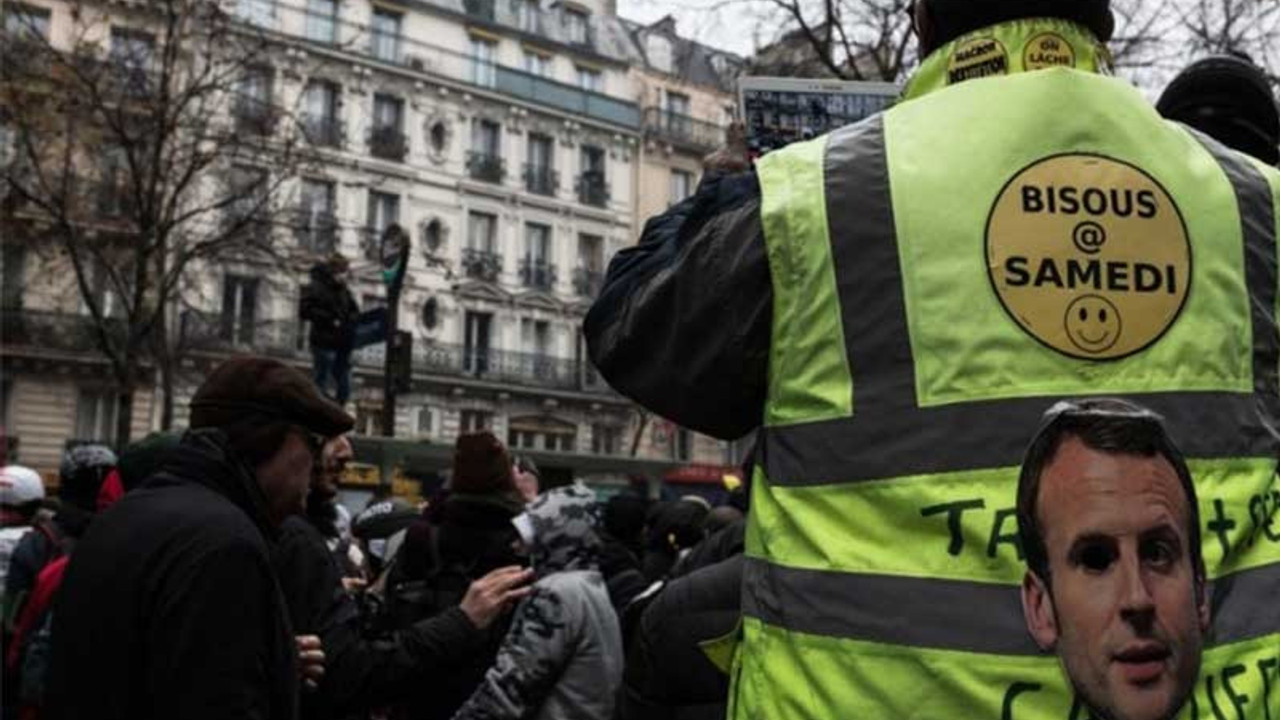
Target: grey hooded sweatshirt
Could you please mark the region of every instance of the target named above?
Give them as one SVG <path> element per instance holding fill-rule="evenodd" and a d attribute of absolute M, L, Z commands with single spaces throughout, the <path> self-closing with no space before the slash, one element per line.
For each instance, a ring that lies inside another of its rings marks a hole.
<path fill-rule="evenodd" d="M 532 593 L 518 604 L 511 627 L 495 661 L 478 688 L 455 716 L 455 720 L 487 720 L 493 718 L 536 718 L 540 720 L 597 720 L 612 717 L 616 692 L 621 682 L 624 660 L 619 624 L 597 565 L 601 542 L 597 532 L 601 515 L 594 494 L 583 485 L 552 489 L 532 501 L 526 512 L 513 521 L 529 548 L 537 579 Z"/>

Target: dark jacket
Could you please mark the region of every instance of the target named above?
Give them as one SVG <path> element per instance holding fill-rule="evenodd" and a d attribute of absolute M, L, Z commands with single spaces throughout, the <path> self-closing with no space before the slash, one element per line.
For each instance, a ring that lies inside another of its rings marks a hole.
<path fill-rule="evenodd" d="M 435 686 L 442 672 L 448 667 L 477 655 L 483 650 L 488 634 L 476 628 L 457 606 L 375 641 L 364 639 L 357 602 L 341 585 L 341 572 L 319 531 L 299 515 L 284 521 L 274 559 L 295 632 L 320 636 L 326 657 L 326 672 L 316 691 L 303 693 L 302 716 L 308 719 L 339 718 L 400 700 L 418 686 Z"/>
<path fill-rule="evenodd" d="M 615 718 L 619 720 L 646 720 L 651 717 L 672 720 L 719 720 L 725 717 L 730 678 L 712 663 L 698 644 L 733 633 L 739 621 L 743 557 L 737 555 L 719 563 L 704 567 L 669 583 L 644 611 L 635 639 L 630 646 Z"/>
<path fill-rule="evenodd" d="M 429 517 L 410 526 L 393 575 L 396 583 L 420 581 L 457 587 L 460 592 L 464 581 L 477 579 L 499 567 L 522 563 L 511 547 L 518 535 L 510 520 L 523 510 L 495 496 L 451 494 L 427 512 Z M 433 682 L 420 682 L 407 701 L 397 709 L 396 717 L 429 720 L 451 718 L 472 693 L 496 658 L 510 621 L 505 618 L 489 627 L 481 650 L 468 656 L 460 656 L 445 670 L 436 675 Z"/>
<path fill-rule="evenodd" d="M 760 187 L 754 172 L 727 176 L 708 175 L 694 195 L 647 223 L 638 245 L 620 251 L 610 263 L 603 290 L 583 322 L 591 359 L 612 387 L 661 416 L 694 430 L 723 439 L 736 439 L 760 425 L 765 399 L 772 316 L 772 287 L 760 215 Z"/>
<path fill-rule="evenodd" d="M 309 338 L 310 346 L 316 349 L 350 351 L 354 344 L 356 325 L 359 318 L 359 308 L 349 288 L 337 280 L 327 264 L 317 264 L 310 269 L 310 283 L 303 288 L 300 310 L 301 319 L 311 322 Z"/>
<path fill-rule="evenodd" d="M 52 657 L 48 681 L 47 718 L 144 720 L 148 718 L 294 718 L 297 688 L 294 642 L 287 613 L 270 561 L 269 543 L 273 535 L 264 498 L 251 469 L 227 450 L 221 433 L 206 430 L 189 432 L 155 477 L 98 518 L 77 545 L 54 608 Z"/>

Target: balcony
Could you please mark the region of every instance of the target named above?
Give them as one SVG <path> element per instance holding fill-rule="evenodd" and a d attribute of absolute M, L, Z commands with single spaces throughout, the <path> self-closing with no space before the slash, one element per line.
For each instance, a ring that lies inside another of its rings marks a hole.
<path fill-rule="evenodd" d="M 303 207 L 294 211 L 291 225 L 300 246 L 310 252 L 325 255 L 333 253 L 337 245 L 338 225 L 336 216 L 332 212 L 318 211 Z"/>
<path fill-rule="evenodd" d="M 408 154 L 408 140 L 405 134 L 398 128 L 390 126 L 375 127 L 371 132 L 369 138 L 370 154 L 375 157 L 396 162 L 403 162 Z"/>
<path fill-rule="evenodd" d="M 341 148 L 345 140 L 345 128 L 341 120 L 331 117 L 317 116 L 305 116 L 302 123 L 304 135 L 311 144 L 318 147 Z"/>
<path fill-rule="evenodd" d="M 686 115 L 669 111 L 658 107 L 648 107 L 643 112 L 643 128 L 646 138 L 657 138 L 694 152 L 709 153 L 720 147 L 725 142 L 725 129 L 718 124 L 696 119 Z"/>
<path fill-rule="evenodd" d="M 20 348 L 42 351 L 54 350 L 82 354 L 92 354 L 96 360 L 100 357 L 98 334 L 92 316 L 59 312 L 11 308 L 5 308 L 0 315 L 0 335 L 3 339 L 3 347 L 5 355 Z M 128 327 L 122 319 L 107 318 L 105 328 L 114 346 L 122 346 L 127 337 Z"/>
<path fill-rule="evenodd" d="M 573 273 L 572 281 L 575 293 L 579 296 L 585 298 L 595 298 L 601 290 L 603 282 L 603 272 L 586 268 L 576 268 Z"/>
<path fill-rule="evenodd" d="M 589 171 L 581 174 L 578 178 L 576 185 L 577 197 L 582 204 L 602 208 L 607 207 L 610 197 L 610 189 L 603 172 L 595 171 Z"/>
<path fill-rule="evenodd" d="M 247 208 L 243 210 L 232 207 L 224 211 L 222 223 L 222 232 L 241 241 L 261 244 L 270 243 L 272 223 L 266 214 L 260 211 L 256 212 Z"/>
<path fill-rule="evenodd" d="M 490 183 L 501 184 L 505 176 L 505 160 L 499 156 L 480 152 L 468 151 L 466 165 L 470 178 Z"/>
<path fill-rule="evenodd" d="M 271 105 L 253 100 L 241 100 L 234 105 L 233 111 L 237 132 L 257 136 L 268 136 L 273 133 L 279 118 L 279 113 Z"/>
<path fill-rule="evenodd" d="M 464 248 L 462 258 L 463 271 L 466 277 L 491 282 L 496 282 L 502 270 L 502 256 L 496 253 L 475 248 Z"/>
<path fill-rule="evenodd" d="M 519 270 L 522 285 L 529 288 L 549 292 L 553 290 L 556 282 L 556 265 L 543 261 L 536 261 L 527 257 L 521 260 Z"/>
<path fill-rule="evenodd" d="M 180 346 L 183 350 L 210 352 L 218 354 L 241 354 L 246 353 L 270 356 L 283 359 L 307 360 L 310 356 L 300 348 L 298 333 L 302 325 L 295 320 L 267 320 L 254 322 L 249 325 L 242 325 L 232 316 L 221 313 L 187 310 L 182 313 L 179 319 L 179 334 Z"/>
<path fill-rule="evenodd" d="M 531 193 L 545 196 L 554 197 L 558 191 L 559 173 L 549 166 L 525 164 L 523 174 L 526 190 Z"/>
<path fill-rule="evenodd" d="M 471 379 L 536 388 L 599 393 L 612 393 L 589 362 L 540 354 L 497 350 L 493 348 L 428 342 L 414 342 L 412 365 L 414 374 Z M 229 355 L 249 352 L 297 362 L 308 362 L 310 358 L 302 345 L 299 335 L 301 326 L 294 320 L 262 320 L 247 326 L 237 325 L 232 318 L 216 312 L 185 311 L 180 318 L 180 336 L 183 350 Z M 365 373 L 381 373 L 383 369 L 384 345 L 376 344 L 357 351 L 352 358 L 353 364 Z M 4 317 L 5 329 L 12 323 L 11 314 L 6 312 Z M 6 336 L 6 350 L 10 346 Z"/>

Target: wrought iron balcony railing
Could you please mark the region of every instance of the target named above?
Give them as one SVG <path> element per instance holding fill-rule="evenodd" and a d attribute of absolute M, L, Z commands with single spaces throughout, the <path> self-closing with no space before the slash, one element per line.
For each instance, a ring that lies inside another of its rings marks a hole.
<path fill-rule="evenodd" d="M 643 111 L 643 129 L 646 136 L 660 138 L 681 147 L 698 152 L 710 152 L 721 146 L 725 139 L 725 129 L 718 124 L 698 119 L 658 107 L 649 107 Z"/>
<path fill-rule="evenodd" d="M 579 201 L 583 204 L 596 207 L 606 207 L 610 199 L 610 189 L 603 172 L 595 171 L 589 171 L 581 174 L 578 178 L 576 186 Z"/>
<path fill-rule="evenodd" d="M 467 277 L 492 282 L 496 282 L 502 270 L 502 256 L 496 253 L 475 248 L 463 248 L 462 263 L 464 273 Z"/>
<path fill-rule="evenodd" d="M 467 169 L 471 178 L 492 183 L 501 183 L 506 176 L 505 161 L 502 157 L 492 154 L 473 151 L 469 151 L 467 155 Z"/>
<path fill-rule="evenodd" d="M 369 139 L 370 154 L 376 157 L 397 162 L 403 162 L 408 154 L 408 140 L 406 136 L 400 129 L 390 126 L 374 127 L 370 134 Z"/>
<path fill-rule="evenodd" d="M 36 350 L 53 350 L 76 353 L 90 354 L 97 358 L 101 357 L 98 330 L 92 317 L 87 314 L 78 314 L 17 308 L 6 308 L 0 314 L 0 337 L 4 338 L 1 344 L 6 352 L 22 348 Z M 127 338 L 128 328 L 124 320 L 107 317 L 102 326 L 113 346 L 122 347 Z"/>
<path fill-rule="evenodd" d="M 575 268 L 572 280 L 575 293 L 580 296 L 586 298 L 594 298 L 599 294 L 603 281 L 603 273 L 586 268 Z"/>
<path fill-rule="evenodd" d="M 524 178 L 527 191 L 535 194 L 547 196 L 555 196 L 557 192 L 559 183 L 559 174 L 555 169 L 542 165 L 526 164 L 524 168 Z"/>
<path fill-rule="evenodd" d="M 526 257 L 521 260 L 519 270 L 522 286 L 545 291 L 553 291 L 556 281 L 556 265 Z"/>

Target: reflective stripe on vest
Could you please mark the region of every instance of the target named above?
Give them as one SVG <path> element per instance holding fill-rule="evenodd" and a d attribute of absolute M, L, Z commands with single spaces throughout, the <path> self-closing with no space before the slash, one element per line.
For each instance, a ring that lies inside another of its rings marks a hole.
<path fill-rule="evenodd" d="M 1041 414 L 1061 396 L 1123 395 L 1160 412 L 1187 456 L 1197 484 L 1215 620 L 1189 717 L 1280 718 L 1280 614 L 1267 606 L 1280 592 L 1280 485 L 1276 484 L 1278 367 L 1276 245 L 1280 179 L 1213 143 L 1163 123 L 1136 93 L 1115 81 L 1058 69 L 961 87 L 904 104 L 882 116 L 770 155 L 759 163 L 764 228 L 774 286 L 774 318 L 769 390 L 748 534 L 743 606 L 746 619 L 732 706 L 737 718 L 1082 718 L 1056 660 L 1038 653 L 1024 626 L 1017 585 L 1024 571 L 1013 512 L 1018 463 Z M 1023 328 L 998 296 L 983 242 L 997 196 L 1019 170 L 1073 150 L 1136 170 L 1167 193 L 1182 221 L 1191 257 L 1175 280 L 1186 295 L 1174 320 L 1127 356 L 1093 359 L 1070 356 Z M 1074 40 L 1067 23 L 1032 23 Z"/>

